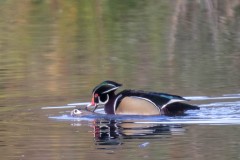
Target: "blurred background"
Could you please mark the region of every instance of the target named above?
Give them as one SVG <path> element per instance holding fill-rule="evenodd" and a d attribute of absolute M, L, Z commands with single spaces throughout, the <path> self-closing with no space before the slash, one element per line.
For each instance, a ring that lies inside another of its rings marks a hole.
<path fill-rule="evenodd" d="M 155 135 L 146 137 L 123 137 L 127 134 L 119 132 L 116 122 L 109 122 L 107 128 L 112 128 L 111 133 L 104 131 L 104 135 L 109 135 L 110 143 L 100 137 L 102 122 L 56 122 L 48 116 L 68 114 L 70 109 L 66 112 L 59 110 L 40 110 L 45 106 L 64 105 L 69 103 L 90 101 L 92 89 L 103 80 L 111 80 L 124 84 L 123 88 L 128 88 L 164 92 L 185 96 L 216 96 L 236 94 L 240 94 L 240 0 L 234 0 L 138 0 L 0 0 L 0 138 L 1 158 L 6 159 L 92 159 L 97 158 L 108 159 L 110 155 L 117 159 L 127 158 L 136 159 L 143 158 L 157 159 L 161 156 L 165 158 L 193 159 L 239 159 L 239 125 L 213 126 L 209 125 L 167 126 L 157 126 L 150 124 L 147 132 Z M 145 135 L 146 130 L 138 130 L 143 126 L 138 126 L 135 134 Z M 101 142 L 111 145 L 107 149 L 99 146 L 95 147 Z M 239 109 L 233 108 L 234 114 L 239 113 Z M 111 146 L 114 138 L 118 140 L 113 142 L 119 146 Z M 218 113 L 226 112 L 226 107 Z M 213 112 L 202 109 L 206 113 Z M 145 146 L 149 147 L 144 151 Z"/>
<path fill-rule="evenodd" d="M 116 81 L 123 84 L 127 88 L 134 88 L 167 92 L 184 95 L 210 95 L 239 92 L 240 78 L 240 0 L 223 1 L 205 0 L 192 1 L 188 0 L 164 1 L 158 0 L 149 1 L 145 0 L 93 0 L 89 1 L 85 0 L 76 1 L 72 0 L 65 1 L 51 0 L 23 0 L 19 1 L 9 0 L 0 1 L 0 95 L 1 105 L 42 104 L 59 101 L 88 101 L 93 87 L 102 81 L 107 79 Z"/>

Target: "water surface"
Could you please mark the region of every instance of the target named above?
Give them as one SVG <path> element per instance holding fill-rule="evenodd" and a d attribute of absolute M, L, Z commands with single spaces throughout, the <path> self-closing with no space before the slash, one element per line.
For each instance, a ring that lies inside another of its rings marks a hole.
<path fill-rule="evenodd" d="M 193 1 L 189 0 L 173 1 L 161 0 L 157 1 L 137 0 L 130 1 L 100 0 L 63 1 L 49 0 L 24 0 L 18 1 L 6 0 L 0 2 L 0 147 L 1 159 L 131 159 L 221 159 L 240 159 L 239 149 L 240 143 L 239 135 L 240 79 L 240 47 L 239 43 L 240 35 L 240 4 L 237 0 L 227 1 Z M 176 117 L 149 117 L 92 115 L 83 117 L 70 117 L 70 111 L 74 108 L 42 109 L 42 107 L 57 106 L 64 106 L 70 103 L 81 102 L 88 102 L 91 98 L 91 90 L 97 84 L 107 79 L 116 81 L 123 84 L 123 88 L 129 88 L 170 93 L 184 96 L 192 99 L 191 103 L 201 106 L 201 111 L 189 111 L 186 116 Z"/>

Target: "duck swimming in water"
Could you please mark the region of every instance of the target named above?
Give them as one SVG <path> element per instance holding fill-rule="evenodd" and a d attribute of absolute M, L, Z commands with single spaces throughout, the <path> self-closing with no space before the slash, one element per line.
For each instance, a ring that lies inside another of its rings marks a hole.
<path fill-rule="evenodd" d="M 94 88 L 92 92 L 92 99 L 91 104 L 87 107 L 93 106 L 95 107 L 93 111 L 99 106 L 104 106 L 105 114 L 128 115 L 165 115 L 170 116 L 183 115 L 186 110 L 197 110 L 200 108 L 197 106 L 191 105 L 183 102 L 189 101 L 181 96 L 168 94 L 167 93 L 149 92 L 138 90 L 124 90 L 116 94 L 114 93 L 118 88 L 122 86 L 121 84 L 108 80 L 101 83 Z"/>

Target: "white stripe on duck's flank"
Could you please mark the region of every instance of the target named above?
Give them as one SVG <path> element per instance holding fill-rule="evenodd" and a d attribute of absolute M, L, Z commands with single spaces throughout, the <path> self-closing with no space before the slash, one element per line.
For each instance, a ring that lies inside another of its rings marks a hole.
<path fill-rule="evenodd" d="M 114 114 L 116 114 L 116 104 L 118 100 L 118 99 L 122 97 L 122 94 L 121 94 L 115 99 L 114 106 Z"/>
<path fill-rule="evenodd" d="M 161 107 L 161 109 L 165 108 L 166 106 L 172 103 L 179 102 L 186 101 L 188 100 L 180 99 L 171 99 L 170 101 Z"/>

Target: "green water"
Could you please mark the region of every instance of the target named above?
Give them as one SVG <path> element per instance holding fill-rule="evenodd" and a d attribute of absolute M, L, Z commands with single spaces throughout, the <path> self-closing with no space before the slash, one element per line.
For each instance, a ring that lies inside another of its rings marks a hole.
<path fill-rule="evenodd" d="M 60 121 L 49 119 L 49 116 L 68 114 L 71 109 L 55 110 L 42 110 L 41 107 L 48 106 L 60 106 L 69 103 L 90 101 L 92 88 L 103 80 L 109 79 L 124 84 L 124 88 L 129 88 L 165 92 L 185 96 L 220 96 L 224 94 L 240 94 L 240 3 L 236 1 L 206 1 L 176 0 L 172 1 L 156 0 L 149 1 L 145 0 L 77 0 L 60 1 L 54 0 L 1 0 L 0 5 L 0 148 L 1 159 L 130 159 L 239 159 L 239 133 L 240 127 L 236 125 L 201 125 L 195 124 L 181 126 L 181 131 L 171 131 L 163 132 L 140 137 L 132 137 L 121 130 L 117 138 L 117 145 L 111 144 L 102 146 L 97 142 L 95 128 L 100 126 L 93 121 L 76 122 L 70 121 Z M 140 146 L 145 143 L 145 147 Z"/>

